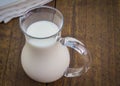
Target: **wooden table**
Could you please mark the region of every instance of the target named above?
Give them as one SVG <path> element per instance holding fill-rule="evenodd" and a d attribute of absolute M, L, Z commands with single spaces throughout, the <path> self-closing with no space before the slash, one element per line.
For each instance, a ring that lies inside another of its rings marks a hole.
<path fill-rule="evenodd" d="M 27 76 L 24 72 L 21 66 L 20 58 L 21 50 L 23 46 L 25 41 L 24 36 L 20 30 L 19 24 L 18 22 L 18 18 L 14 19 L 8 23 L 7 24 L 1 23 L 0 24 L 0 86 L 120 86 L 120 1 L 118 0 L 57 0 L 52 2 L 48 5 L 54 6 L 62 12 L 64 16 L 64 23 L 62 35 L 65 36 L 71 36 L 83 41 L 87 46 L 91 52 L 92 54 L 93 60 L 91 68 L 86 74 L 80 77 L 74 78 L 67 78 L 63 77 L 57 81 L 52 83 L 46 84 L 41 83 L 34 81 Z M 74 66 L 80 62 L 78 60 L 80 55 L 72 50 L 70 50 L 71 56 L 71 66 Z"/>

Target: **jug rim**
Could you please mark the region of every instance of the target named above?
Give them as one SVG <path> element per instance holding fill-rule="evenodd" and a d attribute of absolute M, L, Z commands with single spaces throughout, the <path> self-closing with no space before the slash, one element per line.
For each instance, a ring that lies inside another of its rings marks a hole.
<path fill-rule="evenodd" d="M 64 18 L 62 13 L 56 8 L 49 6 L 43 5 L 45 6 L 38 6 L 31 8 L 26 11 L 25 11 L 23 15 L 19 17 L 19 22 L 20 28 L 24 34 L 31 38 L 38 39 L 46 39 L 57 35 L 57 33 L 58 35 L 60 31 L 61 32 L 64 21 Z M 22 29 L 25 27 L 22 26 L 22 22 L 25 17 L 28 13 L 28 12 L 32 11 L 36 9 L 40 9 L 41 8 L 45 8 L 49 9 L 54 10 L 60 14 L 62 18 L 62 23 L 61 21 L 60 27 L 58 27 L 59 30 L 57 32 L 50 36 L 42 37 L 35 37 L 28 34 L 27 33 L 25 30 Z"/>

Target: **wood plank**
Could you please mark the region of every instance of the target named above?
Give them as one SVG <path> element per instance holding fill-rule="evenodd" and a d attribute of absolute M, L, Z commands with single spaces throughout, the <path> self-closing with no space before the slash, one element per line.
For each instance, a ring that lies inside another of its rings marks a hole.
<path fill-rule="evenodd" d="M 120 1 L 118 0 L 113 0 L 113 5 L 112 3 L 113 7 L 113 17 L 114 15 L 113 19 L 113 23 L 114 27 L 113 25 L 114 29 L 114 52 L 115 64 L 114 69 L 115 67 L 115 73 L 116 75 L 115 76 L 116 86 L 120 86 L 120 16 L 119 18 L 120 14 Z M 111 70 L 113 70 L 112 68 Z"/>
<path fill-rule="evenodd" d="M 108 45 L 106 45 L 108 48 L 108 81 L 109 83 L 110 81 L 109 86 L 118 86 L 116 85 L 116 81 L 115 78 L 116 80 L 115 75 L 116 75 L 115 70 L 115 65 L 116 67 L 115 63 L 114 50 L 115 52 L 114 47 L 114 33 L 115 35 L 114 30 L 114 28 L 113 17 L 114 19 L 113 12 L 114 14 L 113 9 L 114 7 L 112 5 L 112 0 L 108 1 L 110 2 L 107 2 L 107 16 L 106 14 L 107 18 L 107 28 L 108 38 L 108 42 L 107 40 Z"/>
<path fill-rule="evenodd" d="M 0 23 L 0 86 L 2 86 L 3 78 L 5 73 L 6 65 L 8 57 L 10 47 L 11 35 L 11 31 L 12 23 L 10 22 L 7 24 Z"/>
<path fill-rule="evenodd" d="M 75 25 L 75 30 L 74 34 L 75 38 L 76 38 L 81 41 L 85 44 L 86 44 L 87 47 L 90 48 L 90 45 L 92 49 L 93 48 L 90 43 L 86 42 L 88 41 L 87 37 L 90 33 L 91 36 L 91 32 L 90 31 L 87 35 L 87 32 L 88 30 L 93 31 L 92 29 L 96 28 L 94 26 L 95 21 L 95 17 L 92 17 L 95 15 L 95 11 L 94 6 L 95 8 L 95 2 L 92 0 L 83 0 L 79 1 L 81 0 L 76 0 L 75 5 L 75 21 L 74 19 L 75 24 L 74 27 Z M 90 83 L 94 80 L 93 79 L 91 76 L 93 76 L 93 72 L 91 68 L 86 74 L 81 76 L 82 77 L 72 78 L 73 83 L 72 81 L 71 86 L 78 86 L 80 85 L 85 86 L 89 86 L 87 85 L 91 86 L 94 86 L 94 83 Z M 80 56 L 79 54 L 75 52 L 74 55 L 75 59 L 76 67 L 79 67 L 80 63 L 81 63 Z M 90 50 L 92 52 L 91 48 Z"/>
<path fill-rule="evenodd" d="M 19 29 L 19 24 L 17 20 L 16 22 L 15 18 L 12 22 L 12 27 L 10 28 L 12 31 L 10 44 L 10 48 L 7 61 L 6 66 L 6 67 L 3 80 L 3 86 L 15 86 L 15 81 L 16 75 L 17 67 L 19 60 L 20 47 L 21 43 L 21 39 L 22 35 Z"/>
<path fill-rule="evenodd" d="M 96 14 L 97 14 L 96 21 L 96 25 L 97 27 L 95 28 L 99 29 L 98 34 L 95 34 L 98 35 L 99 34 L 100 35 L 99 38 L 96 39 L 99 39 L 100 53 L 99 52 L 100 56 L 98 61 L 97 59 L 96 62 L 99 61 L 101 61 L 100 67 L 101 65 L 101 71 L 97 71 L 95 71 L 99 73 L 100 72 L 101 74 L 101 83 L 98 84 L 101 84 L 103 86 L 104 85 L 109 86 L 109 83 L 105 83 L 108 82 L 108 44 L 109 46 L 108 41 L 109 40 L 108 37 L 109 33 L 107 31 L 108 27 L 107 29 L 107 15 L 108 17 L 107 13 L 107 9 L 106 6 L 107 8 L 106 0 L 103 2 L 99 0 L 97 1 L 97 5 L 100 7 L 97 7 Z M 96 76 L 96 80 L 99 80 L 99 76 L 98 78 L 96 74 L 95 78 Z M 96 67 L 97 69 L 97 66 Z"/>
<path fill-rule="evenodd" d="M 96 10 L 95 6 L 96 8 L 96 2 L 93 0 L 85 0 L 79 1 L 81 0 L 76 0 L 75 5 L 75 27 L 76 27 L 75 29 L 74 36 L 81 41 L 86 44 L 86 45 L 89 49 L 91 53 L 95 51 L 93 47 L 94 45 L 93 41 L 97 41 L 95 40 L 94 39 L 94 33 L 93 33 L 96 27 L 95 26 L 96 21 L 94 20 L 96 20 L 95 16 Z M 78 85 L 87 86 L 100 86 L 98 85 L 94 85 L 93 81 L 94 79 L 93 80 L 94 75 L 93 68 L 94 66 L 92 65 L 91 69 L 85 74 L 80 77 L 74 78 L 72 78 L 73 83 L 72 81 L 71 86 L 80 86 Z M 76 67 L 80 67 L 79 66 L 81 62 L 80 61 L 80 57 L 79 59 L 80 55 L 79 54 L 75 52 L 74 54 L 75 60 L 76 65 L 77 63 Z M 92 55 L 94 59 L 95 61 L 94 55 Z M 99 66 L 99 62 L 100 62 L 99 60 L 98 64 Z M 98 71 L 100 70 L 98 67 Z M 97 53 L 97 52 L 95 53 L 96 55 Z M 99 54 L 99 49 L 98 51 Z M 91 40 L 92 38 L 92 42 Z M 100 74 L 99 75 L 100 77 Z"/>

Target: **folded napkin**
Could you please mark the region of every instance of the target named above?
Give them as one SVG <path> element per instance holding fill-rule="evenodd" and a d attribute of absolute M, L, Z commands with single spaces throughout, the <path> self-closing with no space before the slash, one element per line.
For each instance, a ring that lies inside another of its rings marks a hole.
<path fill-rule="evenodd" d="M 16 17 L 18 17 L 24 14 L 24 12 L 31 8 L 38 6 L 43 5 L 53 0 L 20 0 L 22 1 L 18 0 L 13 3 L 8 4 L 3 6 L 1 4 L 0 7 L 0 22 L 4 21 L 4 23 L 6 23 L 10 21 L 12 19 Z M 18 1 L 20 2 L 17 2 Z"/>

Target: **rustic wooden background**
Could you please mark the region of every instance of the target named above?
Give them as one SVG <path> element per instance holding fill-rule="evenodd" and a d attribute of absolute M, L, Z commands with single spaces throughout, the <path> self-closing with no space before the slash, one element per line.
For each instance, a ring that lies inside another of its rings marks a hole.
<path fill-rule="evenodd" d="M 92 68 L 84 75 L 80 77 L 74 78 L 66 78 L 64 77 L 55 82 L 47 84 L 40 83 L 32 80 L 25 74 L 21 66 L 20 58 L 21 50 L 24 44 L 25 40 L 24 41 L 24 36 L 20 30 L 19 24 L 18 22 L 18 18 L 14 19 L 8 23 L 7 24 L 1 23 L 0 24 L 0 86 L 120 86 L 120 0 L 54 0 L 54 1 L 48 4 L 48 5 L 53 6 L 60 10 L 63 13 L 64 17 L 64 23 L 62 35 L 65 36 L 72 36 L 77 38 L 78 39 L 83 41 L 87 46 L 91 52 L 93 57 Z M 79 63 L 78 59 L 79 57 L 78 53 L 77 53 L 72 50 L 70 50 L 71 56 L 71 66 L 73 66 L 77 63 L 78 64 Z"/>

